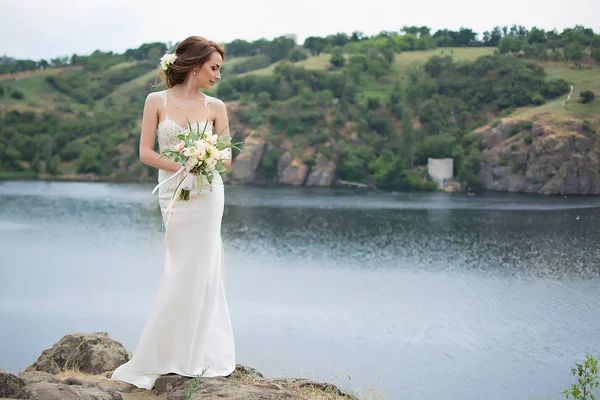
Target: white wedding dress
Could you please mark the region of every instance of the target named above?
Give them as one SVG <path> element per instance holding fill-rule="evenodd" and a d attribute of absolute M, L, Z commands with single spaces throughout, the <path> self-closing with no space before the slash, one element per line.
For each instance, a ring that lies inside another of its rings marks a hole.
<path fill-rule="evenodd" d="M 130 383 L 140 388 L 152 389 L 156 379 L 162 375 L 172 373 L 184 376 L 196 377 L 204 372 L 204 377 L 227 376 L 235 370 L 234 340 L 225 293 L 223 248 L 221 238 L 221 222 L 224 205 L 224 188 L 221 176 L 217 173 L 211 184 L 201 183 L 198 191 L 195 182 L 188 201 L 177 201 L 168 221 L 163 274 L 153 306 L 131 360 L 114 371 L 112 378 Z M 168 117 L 158 125 L 157 134 L 160 151 L 166 148 L 174 148 L 178 141 L 176 137 L 182 127 Z M 176 177 L 159 188 L 159 201 L 165 225 L 168 217 L 165 211 L 180 178 Z M 175 173 L 159 169 L 159 183 Z M 167 108 L 167 91 L 159 92 L 164 104 Z M 213 98 L 207 97 L 204 107 L 208 107 Z M 206 130 L 213 130 L 209 123 Z"/>

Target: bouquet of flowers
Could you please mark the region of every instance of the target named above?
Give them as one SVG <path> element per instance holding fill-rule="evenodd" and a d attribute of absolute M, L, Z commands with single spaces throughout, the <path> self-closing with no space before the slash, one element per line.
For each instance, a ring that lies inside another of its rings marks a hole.
<path fill-rule="evenodd" d="M 211 184 L 216 173 L 220 173 L 226 170 L 224 163 L 231 155 L 231 147 L 242 151 L 236 146 L 242 142 L 231 143 L 231 136 L 223 136 L 206 131 L 208 120 L 201 131 L 199 122 L 194 130 L 188 119 L 188 128 L 180 132 L 176 137 L 181 140 L 174 149 L 166 149 L 159 153 L 182 166 L 170 179 L 183 173 L 185 177 L 181 179 L 174 193 L 173 199 L 179 189 L 179 200 L 189 201 L 190 190 L 195 179 L 197 180 L 197 188 L 200 192 L 200 184 L 204 180 Z M 154 191 L 167 180 L 165 180 L 155 187 Z"/>

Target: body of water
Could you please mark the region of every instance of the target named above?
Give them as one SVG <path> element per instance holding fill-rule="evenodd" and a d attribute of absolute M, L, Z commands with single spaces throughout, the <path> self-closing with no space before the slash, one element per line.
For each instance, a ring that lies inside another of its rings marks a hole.
<path fill-rule="evenodd" d="M 588 353 L 600 358 L 600 198 L 488 194 L 474 197 L 436 193 L 391 193 L 351 190 L 228 186 L 222 232 L 226 258 L 228 299 L 235 336 L 238 363 L 254 367 L 269 377 L 301 376 L 365 393 L 371 388 L 391 399 L 560 399 L 573 380 L 569 370 Z M 39 355 L 67 333 L 104 331 L 131 351 L 137 342 L 161 275 L 163 251 L 161 218 L 156 197 L 150 194 L 153 184 L 128 184 L 9 181 L 0 183 L 0 283 L 0 368 L 16 373 L 34 362 Z"/>

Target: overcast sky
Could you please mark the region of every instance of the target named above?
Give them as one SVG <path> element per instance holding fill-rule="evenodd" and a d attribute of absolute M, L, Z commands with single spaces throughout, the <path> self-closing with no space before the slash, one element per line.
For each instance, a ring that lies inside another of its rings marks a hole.
<path fill-rule="evenodd" d="M 296 33 L 301 44 L 306 36 L 322 36 L 339 32 L 351 33 L 356 30 L 372 35 L 383 30 L 396 31 L 405 25 L 425 25 L 434 29 L 469 27 L 479 34 L 494 27 L 514 24 L 560 30 L 580 24 L 600 32 L 600 0 L 453 0 L 360 0 L 307 0 L 292 2 L 281 0 L 223 0 L 219 1 L 181 0 L 0 0 L 0 54 L 18 58 L 38 59 L 77 54 L 89 54 L 95 50 L 121 52 L 151 41 L 176 42 L 190 35 L 201 35 L 219 42 L 228 42 L 234 39 L 256 40 L 262 37 L 269 39 L 289 33 Z M 303 4 L 294 8 L 290 4 Z"/>

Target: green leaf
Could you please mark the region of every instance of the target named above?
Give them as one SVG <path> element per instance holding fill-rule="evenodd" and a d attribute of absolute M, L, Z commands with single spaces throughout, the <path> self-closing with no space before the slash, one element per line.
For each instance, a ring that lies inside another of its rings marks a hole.
<path fill-rule="evenodd" d="M 219 137 L 228 127 L 228 125 L 226 125 L 223 129 L 218 135 Z"/>
<path fill-rule="evenodd" d="M 216 170 L 220 173 L 225 172 L 226 170 L 225 166 L 223 165 L 219 162 L 216 166 Z"/>
<path fill-rule="evenodd" d="M 208 119 L 207 121 L 206 119 L 205 124 L 202 134 L 202 137 L 205 137 L 206 129 L 208 125 Z"/>

